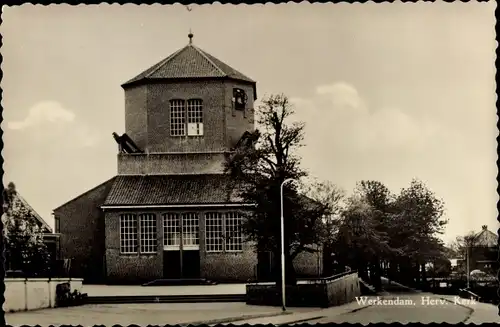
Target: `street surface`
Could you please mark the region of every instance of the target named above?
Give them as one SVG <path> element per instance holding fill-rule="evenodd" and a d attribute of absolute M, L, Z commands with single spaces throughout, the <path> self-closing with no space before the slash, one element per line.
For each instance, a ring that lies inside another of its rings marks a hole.
<path fill-rule="evenodd" d="M 374 323 L 385 323 L 398 322 L 403 323 L 414 322 L 419 323 L 444 322 L 454 324 L 462 322 L 469 323 L 500 323 L 500 318 L 498 314 L 498 308 L 494 305 L 482 303 L 476 303 L 453 296 L 444 296 L 416 291 L 394 282 L 389 282 L 386 278 L 382 279 L 384 291 L 380 296 L 361 297 L 355 301 L 345 305 L 308 312 L 304 312 L 295 314 L 245 320 L 232 323 L 236 325 L 251 324 L 261 324 L 328 323 L 359 323 L 363 324 Z"/>
<path fill-rule="evenodd" d="M 27 325 L 55 326 L 66 325 L 80 325 L 87 326 L 102 325 L 111 326 L 117 324 L 124 326 L 135 324 L 142 326 L 151 325 L 179 324 L 208 322 L 228 318 L 246 319 L 257 316 L 281 314 L 281 307 L 249 306 L 244 303 L 152 303 L 150 304 L 110 304 L 88 305 L 66 308 L 57 308 L 11 313 L 6 313 L 5 318 L 8 325 L 16 326 Z M 309 310 L 304 307 L 293 311 L 298 312 Z"/>
<path fill-rule="evenodd" d="M 330 315 L 327 313 L 325 318 L 313 321 L 316 323 L 325 323 L 329 322 L 340 323 L 340 322 L 365 324 L 370 323 L 384 323 L 399 322 L 404 324 L 409 322 L 430 323 L 432 322 L 439 323 L 445 322 L 454 324 L 466 321 L 470 315 L 472 310 L 439 298 L 431 294 L 402 294 L 364 298 L 358 299 L 360 306 L 365 303 L 361 301 L 370 299 L 372 302 L 370 306 L 351 313 L 336 315 Z"/>
<path fill-rule="evenodd" d="M 85 326 L 102 325 L 128 325 L 132 324 L 143 325 L 153 325 L 203 323 L 211 325 L 219 323 L 230 323 L 235 325 L 250 324 L 277 324 L 345 322 L 362 324 L 384 322 L 456 323 L 500 323 L 497 306 L 483 303 L 471 303 L 466 300 L 453 297 L 417 292 L 396 283 L 385 280 L 383 286 L 385 290 L 380 296 L 361 297 L 356 301 L 341 306 L 324 309 L 316 308 L 288 308 L 287 314 L 281 314 L 281 307 L 252 306 L 241 303 L 189 303 L 111 304 L 89 305 L 67 308 L 57 308 L 5 314 L 7 324 L 14 326 L 29 325 L 55 326 L 66 325 L 81 325 Z M 110 295 L 116 292 L 121 295 L 188 294 L 202 293 L 207 294 L 240 294 L 244 289 L 242 284 L 182 287 L 88 286 L 84 286 L 84 291 L 94 295 Z"/>

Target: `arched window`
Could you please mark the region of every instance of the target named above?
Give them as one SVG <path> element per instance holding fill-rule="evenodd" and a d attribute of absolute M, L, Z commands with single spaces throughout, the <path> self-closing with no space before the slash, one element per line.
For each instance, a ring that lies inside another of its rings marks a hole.
<path fill-rule="evenodd" d="M 187 124 L 188 136 L 203 136 L 203 105 L 201 99 L 190 99 L 187 103 Z"/>
<path fill-rule="evenodd" d="M 186 136 L 186 122 L 185 101 L 176 99 L 170 101 L 170 134 L 173 136 Z"/>

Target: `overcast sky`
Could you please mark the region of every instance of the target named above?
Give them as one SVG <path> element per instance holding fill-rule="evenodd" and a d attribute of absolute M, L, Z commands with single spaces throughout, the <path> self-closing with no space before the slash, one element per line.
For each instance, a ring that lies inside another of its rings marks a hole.
<path fill-rule="evenodd" d="M 420 3 L 414 4 L 345 4 L 215 5 L 193 6 L 191 12 L 181 5 L 170 6 L 102 5 L 97 6 L 31 5 L 3 9 L 1 32 L 3 36 L 3 116 L 5 172 L 4 183 L 13 180 L 26 200 L 53 226 L 52 209 L 115 175 L 117 146 L 110 133 L 124 133 L 124 93 L 119 85 L 187 44 L 189 28 L 193 30 L 196 45 L 257 81 L 258 97 L 281 92 L 293 99 L 298 118 L 307 122 L 306 146 L 302 150 L 304 166 L 316 177 L 333 181 L 350 193 L 358 180 L 378 179 L 395 192 L 408 185 L 413 177 L 421 179 L 445 202 L 449 221 L 445 239 L 479 229 L 485 224 L 497 230 L 496 156 L 495 59 L 494 3 Z"/>

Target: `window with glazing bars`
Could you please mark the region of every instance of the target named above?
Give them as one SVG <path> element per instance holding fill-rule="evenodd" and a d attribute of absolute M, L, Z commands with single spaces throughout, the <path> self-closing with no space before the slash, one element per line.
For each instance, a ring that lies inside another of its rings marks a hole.
<path fill-rule="evenodd" d="M 186 122 L 185 101 L 183 100 L 170 100 L 170 132 L 172 136 L 184 136 L 186 133 Z"/>
<path fill-rule="evenodd" d="M 212 213 L 205 213 L 205 236 L 206 248 L 207 252 L 219 252 L 223 251 L 223 214 L 221 213 L 214 212 Z"/>
<path fill-rule="evenodd" d="M 226 212 L 225 215 L 225 247 L 226 251 L 231 252 L 238 251 L 242 251 L 243 240 L 242 235 L 242 215 L 238 212 Z"/>
<path fill-rule="evenodd" d="M 120 216 L 120 252 L 124 254 L 128 254 L 137 253 L 137 219 L 136 215 L 132 214 L 124 214 Z"/>
<path fill-rule="evenodd" d="M 202 100 L 198 99 L 191 99 L 187 101 L 187 118 L 188 136 L 199 136 L 203 135 L 203 109 Z"/>
<path fill-rule="evenodd" d="M 152 253 L 157 253 L 157 231 L 156 214 L 142 214 L 138 217 L 140 217 L 140 252 L 145 254 Z"/>
<path fill-rule="evenodd" d="M 175 213 L 169 213 L 163 215 L 163 223 L 164 243 L 164 247 L 172 249 L 179 249 L 180 243 L 180 223 L 179 214 Z"/>
<path fill-rule="evenodd" d="M 182 221 L 183 236 L 182 234 L 183 249 L 191 249 L 189 248 L 195 249 L 199 248 L 199 219 L 197 213 L 183 213 L 182 215 L 183 223 Z"/>

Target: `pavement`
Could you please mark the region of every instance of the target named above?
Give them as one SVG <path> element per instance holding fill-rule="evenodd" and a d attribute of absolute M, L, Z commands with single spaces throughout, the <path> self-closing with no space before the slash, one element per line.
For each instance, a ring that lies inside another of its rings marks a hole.
<path fill-rule="evenodd" d="M 382 283 L 383 291 L 377 296 L 360 297 L 355 301 L 341 306 L 307 312 L 299 312 L 288 315 L 282 315 L 271 317 L 250 319 L 234 322 L 235 325 L 252 324 L 272 324 L 276 325 L 306 323 L 312 324 L 321 323 L 359 323 L 363 324 L 376 323 L 389 323 L 393 322 L 406 323 L 412 322 L 427 323 L 473 323 L 477 324 L 484 323 L 500 323 L 497 307 L 490 304 L 474 302 L 455 296 L 445 296 L 422 292 L 383 278 Z"/>
<path fill-rule="evenodd" d="M 165 296 L 170 295 L 201 295 L 224 294 L 246 294 L 246 284 L 228 284 L 206 285 L 191 285 L 187 286 L 183 285 L 173 286 L 151 286 L 129 285 L 125 286 L 121 285 L 100 285 L 84 284 L 81 291 L 82 293 L 86 293 L 90 296 L 136 296 L 157 295 L 161 295 Z"/>
<path fill-rule="evenodd" d="M 13 326 L 34 325 L 46 326 L 77 325 L 87 326 L 102 325 L 110 326 L 118 324 L 125 326 L 133 324 L 141 326 L 151 325 L 180 324 L 216 324 L 223 321 L 229 321 L 282 315 L 281 307 L 252 306 L 241 303 L 153 303 L 149 304 L 120 304 L 88 305 L 66 308 L 58 308 L 10 313 L 5 314 L 6 323 Z M 294 313 L 307 312 L 310 308 L 292 308 Z"/>
<path fill-rule="evenodd" d="M 432 322 L 441 323 L 500 323 L 497 307 L 490 304 L 473 302 L 457 297 L 439 295 L 417 291 L 400 284 L 382 279 L 384 291 L 377 296 L 360 297 L 353 302 L 343 305 L 324 309 L 314 308 L 289 308 L 283 313 L 281 307 L 253 306 L 240 302 L 226 303 L 162 303 L 140 304 L 112 304 L 86 305 L 77 307 L 48 309 L 24 312 L 8 313 L 5 316 L 7 324 L 14 326 L 27 325 L 80 325 L 84 326 L 103 325 L 127 325 L 204 324 L 208 325 L 223 324 L 241 325 L 246 324 L 262 324 L 333 323 L 345 322 L 366 324 L 380 322 L 385 323 L 395 322 L 404 323 L 413 322 L 428 323 Z M 91 296 L 129 295 L 183 295 L 206 294 L 245 294 L 245 284 L 221 284 L 215 285 L 181 286 L 108 286 L 84 285 L 83 290 Z"/>

